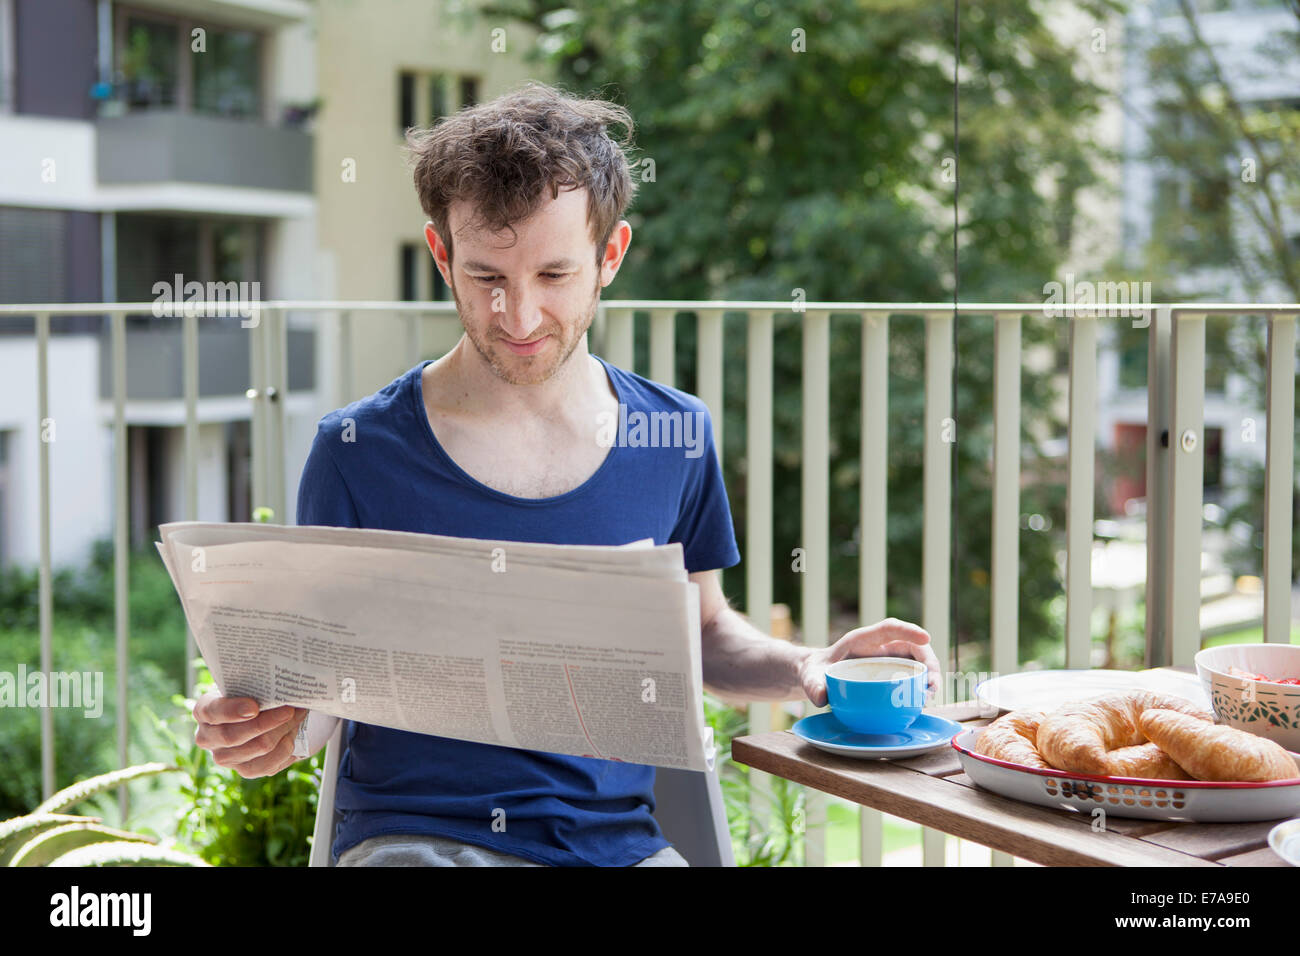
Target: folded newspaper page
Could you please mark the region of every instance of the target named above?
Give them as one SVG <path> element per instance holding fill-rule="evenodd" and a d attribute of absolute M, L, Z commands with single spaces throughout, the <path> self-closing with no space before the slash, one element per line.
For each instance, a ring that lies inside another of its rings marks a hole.
<path fill-rule="evenodd" d="M 373 530 L 238 523 L 177 522 L 161 525 L 158 547 L 205 661 L 222 695 L 255 698 L 263 709 L 288 704 L 310 710 L 295 752 L 305 754 L 306 724 L 328 715 L 403 730 L 503 746 L 694 770 L 712 770 L 715 753 L 711 728 L 704 721 L 698 587 L 686 575 L 681 545 L 565 546 Z"/>

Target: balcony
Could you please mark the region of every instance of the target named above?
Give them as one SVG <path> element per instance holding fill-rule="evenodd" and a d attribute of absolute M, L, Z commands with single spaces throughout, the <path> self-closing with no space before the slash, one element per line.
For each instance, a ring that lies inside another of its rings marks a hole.
<path fill-rule="evenodd" d="M 764 628 L 778 617 L 773 598 L 774 575 L 789 563 L 774 539 L 773 464 L 780 449 L 774 448 L 775 324 L 794 322 L 801 342 L 799 391 L 800 545 L 807 557 L 801 580 L 800 639 L 808 646 L 826 646 L 835 635 L 829 569 L 846 542 L 834 539 L 829 521 L 832 467 L 839 460 L 854 461 L 858 471 L 857 619 L 864 623 L 886 618 L 890 327 L 900 319 L 924 324 L 924 354 L 916 357 L 925 403 L 918 545 L 923 554 L 920 623 L 946 667 L 954 651 L 949 609 L 956 590 L 952 568 L 953 498 L 954 335 L 958 322 L 994 320 L 993 354 L 961 360 L 986 362 L 992 371 L 992 403 L 989 661 L 993 673 L 1021 670 L 1019 605 L 1022 477 L 1022 324 L 1044 312 L 1044 304 L 863 303 L 809 302 L 793 314 L 789 302 L 631 301 L 602 302 L 590 333 L 590 349 L 620 367 L 634 369 L 640 330 L 650 378 L 673 386 L 680 358 L 694 365 L 694 390 L 711 409 L 720 455 L 724 452 L 725 317 L 744 321 L 744 390 L 725 397 L 745 409 L 744 484 L 727 488 L 731 499 L 745 501 L 743 565 L 747 616 Z M 1147 339 L 1146 495 L 1142 516 L 1145 556 L 1128 554 L 1145 601 L 1145 666 L 1187 665 L 1202 645 L 1205 382 L 1206 317 L 1262 315 L 1267 323 L 1264 531 L 1263 634 L 1266 641 L 1290 641 L 1295 355 L 1299 304 L 1172 304 L 1150 304 L 1146 319 L 1132 323 Z M 307 380 L 295 376 L 284 352 L 290 323 L 311 319 L 325 361 L 322 386 L 337 404 L 355 399 L 349 358 L 363 342 L 357 323 L 406 323 L 408 350 L 395 364 L 406 369 L 422 358 L 417 316 L 455 332 L 460 322 L 450 303 L 270 302 L 259 304 L 261 323 L 226 335 L 249 335 L 245 350 L 224 353 L 231 386 L 243 380 L 253 405 L 253 501 L 286 516 L 292 489 L 285 398 Z M 1099 316 L 1069 315 L 1065 528 L 1063 536 L 1064 664 L 1072 668 L 1092 667 L 1092 610 L 1100 605 L 1096 588 L 1118 571 L 1095 561 L 1097 374 Z M 124 407 L 140 380 L 164 396 L 195 396 L 203 349 L 230 349 L 228 340 L 199 335 L 191 317 L 154 320 L 179 326 L 150 332 L 162 345 L 132 338 L 125 315 L 149 310 L 149 304 L 0 305 L 0 315 L 36 316 L 39 416 L 48 415 L 49 320 L 52 315 L 102 313 L 113 317 L 103 355 L 112 377 L 115 474 L 125 477 Z M 861 386 L 855 407 L 831 407 L 832 315 L 861 331 Z M 117 635 L 124 673 L 128 641 L 126 488 L 118 487 L 115 520 Z M 42 443 L 38 507 L 44 519 L 40 610 L 43 660 L 50 654 L 49 443 Z M 858 416 L 859 447 L 834 449 L 829 439 L 832 416 Z M 779 705 L 755 704 L 747 709 L 750 732 L 766 731 L 780 719 Z M 696 345 L 692 357 L 678 354 L 678 316 L 694 316 Z M 52 723 L 42 734 L 43 753 L 53 754 Z M 194 483 L 196 456 L 186 454 L 187 482 Z M 118 684 L 118 714 L 127 710 L 124 680 Z M 187 401 L 186 428 L 194 426 L 193 403 Z M 127 355 L 136 352 L 153 356 L 141 365 Z M 119 759 L 126 766 L 126 736 L 121 735 Z M 53 787 L 51 755 L 45 792 Z"/>
<path fill-rule="evenodd" d="M 98 143 L 96 163 L 99 182 L 108 185 L 155 183 L 180 183 L 254 188 L 311 194 L 313 187 L 312 158 L 312 135 L 298 129 L 274 127 L 252 121 L 168 110 L 156 109 L 115 116 L 100 116 L 95 122 Z"/>

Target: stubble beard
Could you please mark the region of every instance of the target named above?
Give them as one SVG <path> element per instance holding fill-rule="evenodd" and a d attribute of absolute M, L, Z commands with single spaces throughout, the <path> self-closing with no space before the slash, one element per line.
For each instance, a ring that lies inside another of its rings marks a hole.
<path fill-rule="evenodd" d="M 593 322 L 598 305 L 600 288 L 598 275 L 587 311 L 580 326 L 576 328 L 570 341 L 557 343 L 562 351 L 548 366 L 537 365 L 538 356 L 518 356 L 506 350 L 504 355 L 492 347 L 490 340 L 485 341 L 477 330 L 472 311 L 468 311 L 459 299 L 454 281 L 451 285 L 453 297 L 466 334 L 474 348 L 497 377 L 511 385 L 535 385 L 545 383 L 564 368 Z"/>

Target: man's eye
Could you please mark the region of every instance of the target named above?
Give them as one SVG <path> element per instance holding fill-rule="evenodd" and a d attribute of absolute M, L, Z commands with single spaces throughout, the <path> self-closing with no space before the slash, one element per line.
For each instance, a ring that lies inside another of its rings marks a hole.
<path fill-rule="evenodd" d="M 485 282 L 492 282 L 497 280 L 501 277 L 497 276 L 475 276 L 473 277 L 476 281 Z"/>
<path fill-rule="evenodd" d="M 543 273 L 544 276 L 550 279 L 556 279 L 556 280 L 565 278 L 569 275 L 566 273 Z"/>

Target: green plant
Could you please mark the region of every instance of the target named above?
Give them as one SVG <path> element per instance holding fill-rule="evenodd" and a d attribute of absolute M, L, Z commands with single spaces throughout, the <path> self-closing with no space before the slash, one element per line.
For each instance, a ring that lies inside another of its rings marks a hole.
<path fill-rule="evenodd" d="M 160 845 L 152 836 L 103 826 L 101 817 L 71 815 L 64 812 L 100 794 L 133 781 L 179 769 L 162 763 L 150 763 L 126 768 L 86 779 L 53 795 L 29 813 L 0 823 L 0 865 L 15 867 L 48 866 L 121 866 L 148 865 L 207 866 L 203 860 L 176 847 Z"/>
<path fill-rule="evenodd" d="M 123 764 L 150 762 L 158 757 L 141 738 L 140 706 L 168 701 L 177 683 L 152 661 L 137 653 L 131 656 L 127 679 L 129 750 L 125 760 L 119 758 L 116 745 L 118 716 L 116 709 L 117 687 L 116 655 L 112 634 L 56 615 L 52 634 L 54 670 L 93 675 L 98 698 L 94 708 L 53 707 L 55 788 L 64 786 L 81 776 L 107 772 Z M 0 726 L 0 817 L 17 815 L 41 800 L 41 708 L 28 706 L 4 708 Z M 0 670 L 16 673 L 25 666 L 29 675 L 40 669 L 39 633 L 33 629 L 0 634 Z"/>
<path fill-rule="evenodd" d="M 182 805 L 176 814 L 178 837 L 193 847 L 196 853 L 211 864 L 225 866 L 304 866 L 308 863 L 323 761 L 320 754 L 299 762 L 276 775 L 250 779 L 242 778 L 237 772 L 214 764 L 211 754 L 192 741 L 194 700 L 176 694 L 172 701 L 182 712 L 168 720 L 149 712 L 155 729 L 168 743 L 176 766 L 188 775 L 180 787 Z M 209 671 L 199 658 L 199 678 L 194 691 L 200 696 L 215 688 Z"/>
<path fill-rule="evenodd" d="M 713 729 L 719 775 L 736 862 L 741 866 L 777 866 L 793 864 L 802 841 L 806 796 L 804 788 L 778 777 L 771 777 L 769 787 L 753 789 L 750 768 L 731 761 L 731 740 L 749 729 L 746 712 L 727 705 L 706 693 L 703 698 L 706 720 Z M 752 807 L 753 794 L 759 794 L 757 808 Z"/>

